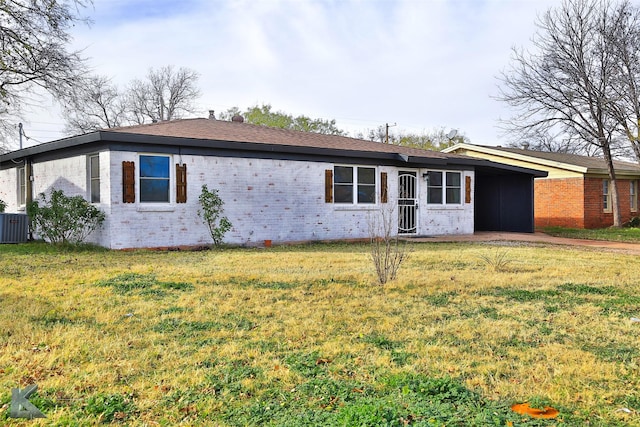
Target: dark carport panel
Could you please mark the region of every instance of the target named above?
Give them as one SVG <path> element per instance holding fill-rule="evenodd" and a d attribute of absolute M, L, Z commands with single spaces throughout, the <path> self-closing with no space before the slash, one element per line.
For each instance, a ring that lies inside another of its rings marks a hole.
<path fill-rule="evenodd" d="M 475 231 L 533 232 L 534 232 L 534 178 L 546 176 L 546 172 L 503 165 L 487 161 L 486 163 L 475 167 L 475 193 L 474 215 Z"/>

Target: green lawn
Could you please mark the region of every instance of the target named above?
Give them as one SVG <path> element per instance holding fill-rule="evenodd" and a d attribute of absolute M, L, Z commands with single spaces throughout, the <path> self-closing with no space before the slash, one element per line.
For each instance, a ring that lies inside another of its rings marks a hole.
<path fill-rule="evenodd" d="M 640 325 L 629 320 L 640 315 L 640 257 L 576 248 L 533 246 L 509 242 L 501 245 L 417 243 L 395 281 L 379 287 L 365 244 L 341 244 L 193 252 L 117 251 L 58 249 L 41 244 L 0 245 L 0 409 L 0 424 L 11 426 L 53 426 L 115 424 L 131 426 L 215 425 L 334 426 L 617 426 L 640 425 Z M 37 383 L 40 389 L 30 400 L 46 414 L 46 420 L 19 420 L 7 418 L 12 389 Z M 528 402 L 535 408 L 553 407 L 561 412 L 556 419 L 538 419 L 512 412 L 511 404 Z"/>
<path fill-rule="evenodd" d="M 550 235 L 560 237 L 594 240 L 616 241 L 623 242 L 640 243 L 640 228 L 627 227 L 621 228 L 589 229 L 573 229 L 557 227 L 547 227 L 542 229 L 543 232 Z"/>

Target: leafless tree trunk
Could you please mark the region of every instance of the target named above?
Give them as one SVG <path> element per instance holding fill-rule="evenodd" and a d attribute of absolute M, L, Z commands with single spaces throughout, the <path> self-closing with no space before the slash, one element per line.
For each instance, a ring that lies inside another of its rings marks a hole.
<path fill-rule="evenodd" d="M 537 20 L 539 29 L 533 41 L 535 51 L 529 52 L 513 49 L 511 69 L 501 75 L 502 86 L 499 98 L 515 108 L 516 115 L 505 123 L 506 129 L 524 137 L 541 132 L 563 133 L 570 137 L 597 148 L 603 155 L 608 168 L 611 182 L 612 206 L 615 227 L 621 225 L 615 172 L 612 160 L 612 149 L 615 145 L 614 134 L 617 125 L 611 114 L 615 95 L 611 89 L 615 81 L 616 59 L 606 34 L 615 23 L 615 10 L 610 0 L 565 0 L 559 8 L 550 9 Z"/>

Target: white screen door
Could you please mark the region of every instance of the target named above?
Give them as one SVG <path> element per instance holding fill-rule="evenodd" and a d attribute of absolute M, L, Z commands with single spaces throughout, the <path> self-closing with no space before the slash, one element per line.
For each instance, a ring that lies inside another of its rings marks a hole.
<path fill-rule="evenodd" d="M 417 199 L 417 178 L 415 172 L 405 171 L 400 171 L 398 178 L 398 228 L 398 234 L 417 234 L 417 210 L 418 206 Z"/>

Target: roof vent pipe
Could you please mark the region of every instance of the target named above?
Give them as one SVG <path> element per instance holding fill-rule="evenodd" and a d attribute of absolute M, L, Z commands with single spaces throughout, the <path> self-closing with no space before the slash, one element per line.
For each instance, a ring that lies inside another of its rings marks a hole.
<path fill-rule="evenodd" d="M 216 120 L 215 113 L 215 111 L 213 110 L 209 110 L 209 117 L 207 117 L 211 120 Z"/>

